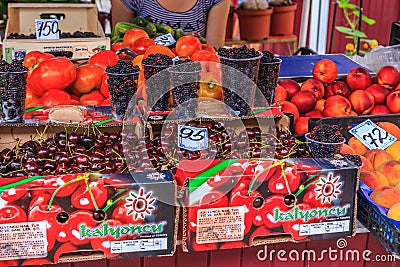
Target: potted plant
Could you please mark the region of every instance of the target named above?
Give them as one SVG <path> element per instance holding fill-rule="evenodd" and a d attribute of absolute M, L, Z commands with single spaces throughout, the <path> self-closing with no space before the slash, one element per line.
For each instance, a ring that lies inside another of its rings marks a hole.
<path fill-rule="evenodd" d="M 236 11 L 238 15 L 239 23 L 240 35 L 241 39 L 254 40 L 261 40 L 269 37 L 270 33 L 270 21 L 273 8 L 269 7 L 268 3 L 264 0 L 244 0 L 238 7 Z"/>
<path fill-rule="evenodd" d="M 232 4 L 230 7 L 227 23 L 226 28 L 225 40 L 226 39 L 231 39 L 233 35 L 234 26 L 236 19 L 235 12 L 235 8 Z"/>
<path fill-rule="evenodd" d="M 289 35 L 293 34 L 295 12 L 297 9 L 297 3 L 294 3 L 290 0 L 270 0 L 269 5 L 273 7 L 273 12 L 271 16 L 271 21 L 270 34 L 274 36 L 281 35 Z"/>

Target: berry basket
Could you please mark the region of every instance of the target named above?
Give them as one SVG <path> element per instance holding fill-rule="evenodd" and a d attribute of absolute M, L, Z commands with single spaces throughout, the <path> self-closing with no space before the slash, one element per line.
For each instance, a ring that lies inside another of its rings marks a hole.
<path fill-rule="evenodd" d="M 373 190 L 361 182 L 360 183 L 359 189 L 357 193 L 358 197 L 358 205 L 357 218 L 377 239 L 386 249 L 390 253 L 400 259 L 400 222 L 391 219 L 386 216 L 386 209 L 381 207 L 374 203 L 372 201 L 369 197 L 369 195 Z"/>

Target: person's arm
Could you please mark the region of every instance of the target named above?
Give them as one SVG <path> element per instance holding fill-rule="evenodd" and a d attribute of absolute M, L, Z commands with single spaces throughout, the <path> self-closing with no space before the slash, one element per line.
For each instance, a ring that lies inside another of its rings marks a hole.
<path fill-rule="evenodd" d="M 112 6 L 111 10 L 112 24 L 113 28 L 117 22 L 129 22 L 134 18 L 135 14 L 133 11 L 132 11 L 121 2 L 121 0 L 111 0 Z"/>
<path fill-rule="evenodd" d="M 231 0 L 224 0 L 223 2 L 213 7 L 209 12 L 207 20 L 207 26 L 206 35 L 207 43 L 217 48 L 224 46 L 226 27 L 227 21 Z"/>

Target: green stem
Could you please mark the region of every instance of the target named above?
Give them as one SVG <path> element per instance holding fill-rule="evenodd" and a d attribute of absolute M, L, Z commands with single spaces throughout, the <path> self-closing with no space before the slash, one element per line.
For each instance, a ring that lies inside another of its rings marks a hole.
<path fill-rule="evenodd" d="M 107 202 L 108 204 L 103 209 L 104 212 L 107 212 L 109 208 L 111 208 L 114 204 L 123 199 L 131 195 L 135 197 L 136 199 L 137 197 L 137 196 L 131 192 L 132 193 L 129 193 L 125 195 L 121 196 L 118 198 L 114 200 L 108 201 Z"/>
<path fill-rule="evenodd" d="M 50 210 L 50 208 L 54 199 L 59 191 L 66 186 L 78 181 L 80 181 L 80 179 L 76 178 L 74 179 L 73 179 L 65 183 L 61 186 L 56 189 L 53 193 L 50 200 L 48 205 L 47 210 Z"/>
<path fill-rule="evenodd" d="M 308 184 L 305 186 L 300 186 L 299 189 L 294 195 L 297 197 L 305 190 L 312 185 L 318 182 L 318 180 L 313 182 L 312 182 Z"/>
<path fill-rule="evenodd" d="M 94 197 L 93 193 L 90 188 L 90 186 L 88 180 L 90 179 L 85 179 L 85 184 L 89 193 L 90 196 L 92 200 L 94 206 L 97 211 L 98 209 L 98 207 Z"/>
<path fill-rule="evenodd" d="M 33 176 L 31 177 L 17 181 L 18 182 L 15 182 L 1 186 L 0 187 L 0 193 L 3 192 L 8 189 L 12 188 L 29 183 L 30 182 L 46 177 L 44 176 Z"/>
<path fill-rule="evenodd" d="M 283 177 L 285 181 L 288 192 L 288 194 L 292 194 L 290 188 L 287 178 L 284 165 L 282 163 L 281 168 L 281 169 L 283 176 Z"/>

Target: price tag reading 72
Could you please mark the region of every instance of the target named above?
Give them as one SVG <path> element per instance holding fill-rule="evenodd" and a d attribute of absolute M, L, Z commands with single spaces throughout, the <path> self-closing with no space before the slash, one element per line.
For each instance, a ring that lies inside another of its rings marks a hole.
<path fill-rule="evenodd" d="M 200 128 L 181 125 L 179 125 L 178 130 L 178 147 L 193 151 L 198 151 L 203 150 L 208 148 L 208 133 L 207 128 Z"/>
<path fill-rule="evenodd" d="M 59 35 L 58 20 L 56 19 L 37 19 L 35 20 L 36 32 L 36 39 L 41 40 L 55 39 L 59 39 Z"/>
<path fill-rule="evenodd" d="M 365 145 L 370 149 L 385 149 L 389 146 L 397 139 L 392 135 L 381 128 L 375 124 L 371 120 L 367 120 L 362 123 L 356 126 L 348 131 L 357 138 Z"/>

